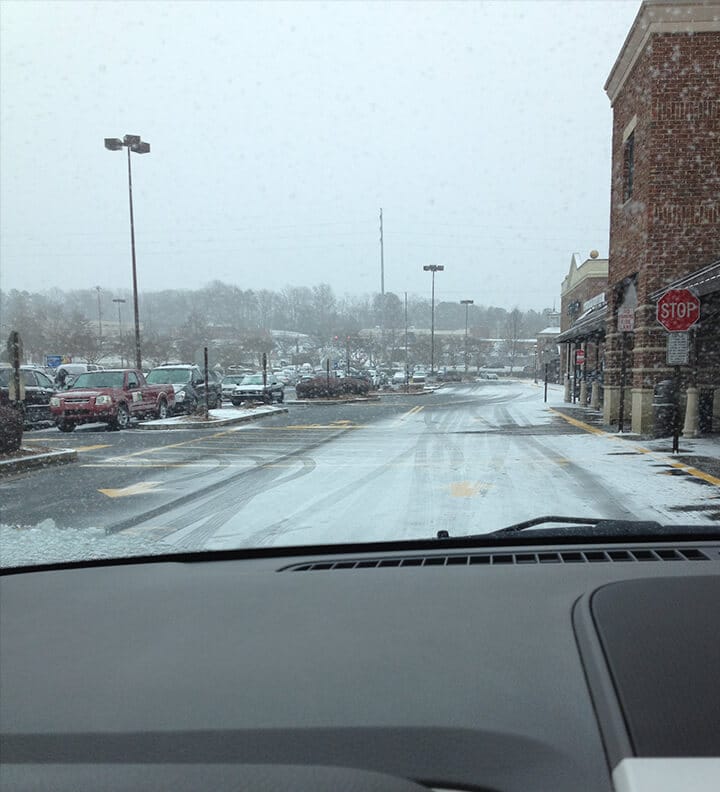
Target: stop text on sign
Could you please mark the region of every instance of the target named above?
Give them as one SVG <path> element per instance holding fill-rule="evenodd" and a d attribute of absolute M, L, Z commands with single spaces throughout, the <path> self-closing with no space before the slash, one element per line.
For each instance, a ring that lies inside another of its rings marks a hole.
<path fill-rule="evenodd" d="M 682 320 L 698 314 L 698 307 L 691 303 L 673 303 L 669 304 L 665 303 L 660 308 L 660 315 L 663 320 L 674 319 Z"/>
<path fill-rule="evenodd" d="M 689 289 L 671 289 L 661 296 L 657 305 L 657 321 L 670 332 L 681 332 L 687 330 L 698 321 L 700 314 L 700 301 Z"/>

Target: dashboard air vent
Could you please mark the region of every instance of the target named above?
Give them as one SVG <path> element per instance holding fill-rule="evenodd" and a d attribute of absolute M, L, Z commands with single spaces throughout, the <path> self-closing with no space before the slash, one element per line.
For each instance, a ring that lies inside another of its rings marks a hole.
<path fill-rule="evenodd" d="M 317 571 L 355 569 L 375 569 L 379 568 L 496 565 L 564 564 L 647 562 L 708 561 L 710 557 L 703 549 L 685 548 L 641 548 L 594 550 L 522 552 L 492 552 L 484 553 L 395 557 L 327 560 L 290 565 L 277 571 Z"/>

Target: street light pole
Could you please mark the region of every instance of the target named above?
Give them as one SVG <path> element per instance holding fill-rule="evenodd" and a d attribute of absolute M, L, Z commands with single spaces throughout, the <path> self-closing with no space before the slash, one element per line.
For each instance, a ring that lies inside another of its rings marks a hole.
<path fill-rule="evenodd" d="M 444 271 L 444 265 L 424 265 L 423 270 L 432 272 L 432 282 L 431 315 L 431 371 L 430 369 L 431 378 L 434 374 L 434 318 L 435 296 L 435 273 L 439 271 Z"/>
<path fill-rule="evenodd" d="M 117 138 L 105 139 L 105 147 L 109 150 L 119 150 L 124 146 L 127 150 L 129 207 L 130 217 L 131 245 L 134 316 L 135 342 L 135 365 L 138 370 L 142 369 L 140 334 L 137 279 L 133 206 L 132 187 L 131 158 L 131 151 L 140 154 L 150 153 L 150 144 L 142 141 L 140 135 L 125 135 L 122 141 Z"/>
<path fill-rule="evenodd" d="M 118 308 L 118 320 L 119 326 L 120 346 L 120 350 L 121 366 L 124 366 L 123 347 L 124 349 L 123 334 L 122 320 L 121 309 L 121 305 L 126 303 L 126 300 L 121 298 L 115 298 L 111 301 L 117 304 Z"/>
<path fill-rule="evenodd" d="M 464 357 L 464 367 L 465 373 L 467 376 L 468 368 L 468 317 L 469 305 L 474 304 L 474 300 L 469 299 L 459 301 L 461 304 L 465 305 L 465 334 Z"/>

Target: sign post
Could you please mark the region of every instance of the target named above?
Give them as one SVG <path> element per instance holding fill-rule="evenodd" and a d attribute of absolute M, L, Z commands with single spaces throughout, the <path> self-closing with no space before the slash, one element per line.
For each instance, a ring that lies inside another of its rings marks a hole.
<path fill-rule="evenodd" d="M 204 370 L 205 399 L 204 416 L 207 419 L 209 416 L 209 382 L 208 359 L 208 348 L 204 346 Z"/>
<path fill-rule="evenodd" d="M 700 315 L 700 300 L 690 289 L 669 289 L 658 300 L 656 312 L 657 321 L 668 331 L 667 346 L 667 364 L 674 366 L 674 377 L 676 385 L 676 399 L 679 399 L 680 379 L 680 366 L 688 366 L 690 357 L 689 329 L 698 322 Z M 672 453 L 679 453 L 679 443 L 680 423 L 679 406 L 676 406 L 673 424 L 673 434 Z"/>

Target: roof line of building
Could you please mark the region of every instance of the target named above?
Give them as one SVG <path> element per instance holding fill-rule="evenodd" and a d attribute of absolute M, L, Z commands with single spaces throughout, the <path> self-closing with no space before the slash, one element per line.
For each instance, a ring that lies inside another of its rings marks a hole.
<path fill-rule="evenodd" d="M 720 31 L 720 2 L 716 0 L 644 0 L 611 70 L 604 87 L 612 106 L 651 35 L 664 33 L 687 34 Z"/>

